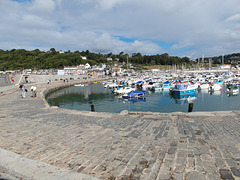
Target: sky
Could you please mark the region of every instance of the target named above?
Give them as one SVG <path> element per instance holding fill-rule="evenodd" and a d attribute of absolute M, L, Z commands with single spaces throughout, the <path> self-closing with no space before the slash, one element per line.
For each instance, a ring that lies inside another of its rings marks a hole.
<path fill-rule="evenodd" d="M 84 51 L 88 50 L 92 52 L 104 54 L 112 53 L 117 54 L 123 52 L 128 54 L 139 53 L 143 55 L 151 55 L 168 53 L 169 55 L 182 57 L 186 56 L 192 59 L 203 57 L 219 56 L 223 54 L 240 53 L 240 9 L 239 0 L 131 0 L 0 0 L 0 49 L 6 50 L 17 49 L 21 49 L 32 50 L 36 49 L 45 50 L 52 48 L 65 51 Z"/>

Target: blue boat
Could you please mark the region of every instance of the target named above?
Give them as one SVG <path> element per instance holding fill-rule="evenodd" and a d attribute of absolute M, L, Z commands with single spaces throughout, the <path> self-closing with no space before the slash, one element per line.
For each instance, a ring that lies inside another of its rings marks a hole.
<path fill-rule="evenodd" d="M 146 91 L 132 91 L 128 93 L 123 95 L 122 97 L 123 99 L 136 98 L 141 98 L 145 95 Z"/>
<path fill-rule="evenodd" d="M 165 82 L 161 84 L 158 85 L 160 86 L 154 87 L 155 92 L 156 91 L 162 91 L 169 90 L 172 86 L 170 82 L 168 81 Z"/>
<path fill-rule="evenodd" d="M 224 82 L 220 80 L 216 82 L 214 82 L 214 84 L 218 84 L 223 85 Z"/>
<path fill-rule="evenodd" d="M 171 94 L 175 95 L 173 94 L 182 95 L 191 94 L 196 93 L 197 89 L 197 87 L 196 86 L 192 86 L 190 83 L 183 83 L 179 84 L 176 84 L 173 89 L 170 90 L 170 94 Z"/>
<path fill-rule="evenodd" d="M 135 83 L 136 85 L 141 84 L 142 84 L 142 81 L 139 81 Z"/>

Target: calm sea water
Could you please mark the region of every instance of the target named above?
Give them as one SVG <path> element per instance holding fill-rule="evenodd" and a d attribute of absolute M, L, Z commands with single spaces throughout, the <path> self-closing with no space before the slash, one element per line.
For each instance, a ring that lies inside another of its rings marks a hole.
<path fill-rule="evenodd" d="M 94 105 L 95 109 L 95 112 L 105 112 L 118 113 L 124 110 L 135 111 L 140 111 L 163 112 L 188 112 L 189 101 L 194 103 L 193 112 L 204 111 L 217 111 L 236 110 L 240 110 L 240 95 L 227 95 L 225 92 L 225 88 L 223 88 L 221 92 L 214 92 L 211 94 L 206 91 L 199 91 L 195 94 L 189 96 L 179 97 L 171 97 L 168 91 L 152 92 L 146 93 L 145 98 L 137 100 L 125 100 L 113 94 L 111 90 L 105 88 L 100 84 L 90 84 L 92 85 L 81 87 L 76 87 L 74 86 L 67 88 L 62 89 L 52 93 L 46 98 L 50 106 L 57 106 L 61 108 L 69 109 L 73 109 L 81 111 L 91 111 L 91 105 Z"/>

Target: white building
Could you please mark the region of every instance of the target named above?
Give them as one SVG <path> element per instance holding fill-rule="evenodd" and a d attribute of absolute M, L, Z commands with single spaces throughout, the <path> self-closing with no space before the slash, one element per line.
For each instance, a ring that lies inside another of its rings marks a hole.
<path fill-rule="evenodd" d="M 223 69 L 231 69 L 231 65 L 229 64 L 223 64 L 225 65 L 221 65 L 220 68 Z"/>
<path fill-rule="evenodd" d="M 85 65 L 85 69 L 90 69 L 91 68 L 90 64 L 86 63 Z"/>
<path fill-rule="evenodd" d="M 152 74 L 153 73 L 157 73 L 161 71 L 158 69 L 151 69 Z"/>
<path fill-rule="evenodd" d="M 105 69 L 107 67 L 106 64 L 101 63 L 99 66 L 101 67 L 99 68 Z"/>
<path fill-rule="evenodd" d="M 65 74 L 76 74 L 78 69 L 78 67 L 64 67 L 64 70 Z"/>
<path fill-rule="evenodd" d="M 65 75 L 65 71 L 63 70 L 58 70 L 58 75 Z"/>

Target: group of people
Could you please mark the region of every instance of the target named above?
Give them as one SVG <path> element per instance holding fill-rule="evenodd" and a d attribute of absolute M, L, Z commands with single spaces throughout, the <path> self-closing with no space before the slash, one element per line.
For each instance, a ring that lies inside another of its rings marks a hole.
<path fill-rule="evenodd" d="M 21 91 L 21 96 L 22 98 L 26 98 L 27 97 L 27 93 L 28 91 L 22 83 L 19 87 L 19 88 Z M 31 97 L 34 97 L 32 98 L 36 97 L 36 89 L 37 91 L 36 85 L 32 85 L 30 89 L 31 93 Z"/>

